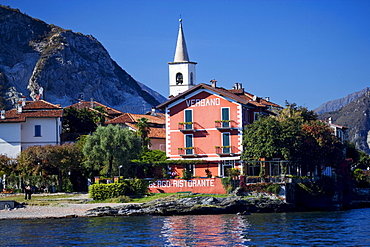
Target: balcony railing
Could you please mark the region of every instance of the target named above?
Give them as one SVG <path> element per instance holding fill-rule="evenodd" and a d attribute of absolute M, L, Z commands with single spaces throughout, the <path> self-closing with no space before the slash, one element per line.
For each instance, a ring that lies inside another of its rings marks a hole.
<path fill-rule="evenodd" d="M 196 157 L 198 154 L 198 148 L 194 147 L 185 147 L 183 148 L 178 148 L 178 155 L 180 155 L 182 157 Z"/>
<path fill-rule="evenodd" d="M 197 130 L 197 129 L 196 125 L 197 126 L 196 122 L 180 122 L 182 123 L 178 123 L 178 129 L 182 132 L 193 132 Z"/>
<path fill-rule="evenodd" d="M 237 125 L 235 121 L 233 120 L 216 120 L 215 123 L 215 127 L 219 130 L 228 130 L 237 128 Z"/>
<path fill-rule="evenodd" d="M 238 149 L 234 146 L 215 146 L 216 154 L 220 156 L 231 156 L 235 155 L 238 151 Z"/>

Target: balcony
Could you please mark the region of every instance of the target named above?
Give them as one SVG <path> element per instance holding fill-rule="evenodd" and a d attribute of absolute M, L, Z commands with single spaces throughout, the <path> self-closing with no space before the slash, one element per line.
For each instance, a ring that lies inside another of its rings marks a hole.
<path fill-rule="evenodd" d="M 197 123 L 195 122 L 180 122 L 182 123 L 178 123 L 178 129 L 182 132 L 193 132 L 197 131 Z"/>
<path fill-rule="evenodd" d="M 178 155 L 179 155 L 184 158 L 197 157 L 198 155 L 198 148 L 194 147 L 186 147 L 184 148 L 178 148 Z"/>
<path fill-rule="evenodd" d="M 216 120 L 215 123 L 216 130 L 217 129 L 221 131 L 224 130 L 228 130 L 237 129 L 237 125 L 235 121 L 233 120 Z"/>
<path fill-rule="evenodd" d="M 217 155 L 222 156 L 234 156 L 238 151 L 238 149 L 234 146 L 215 146 L 215 150 Z"/>

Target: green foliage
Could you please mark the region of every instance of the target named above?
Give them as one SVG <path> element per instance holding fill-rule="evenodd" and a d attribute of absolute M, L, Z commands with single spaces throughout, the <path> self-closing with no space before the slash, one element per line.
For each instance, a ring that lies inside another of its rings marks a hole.
<path fill-rule="evenodd" d="M 94 115 L 93 118 L 94 123 L 97 124 L 103 125 L 105 123 L 106 117 L 105 117 L 107 113 L 104 107 L 102 106 L 96 106 L 95 105 L 94 110 L 96 110 L 93 115 Z"/>
<path fill-rule="evenodd" d="M 208 169 L 205 170 L 205 171 L 207 178 L 212 178 L 212 174 L 210 170 Z"/>
<path fill-rule="evenodd" d="M 337 138 L 332 134 L 332 130 L 327 124 L 317 120 L 317 116 L 313 111 L 309 111 L 303 107 L 298 107 L 294 104 L 287 103 L 286 108 L 282 110 L 278 116 L 274 117 L 263 117 L 249 125 L 245 128 L 243 136 L 243 143 L 244 149 L 242 155 L 242 159 L 247 160 L 259 160 L 262 158 L 270 159 L 274 157 L 280 157 L 300 166 L 302 172 L 306 173 L 308 172 L 321 171 L 320 167 L 323 165 L 327 166 L 336 167 L 343 159 L 343 146 Z"/>
<path fill-rule="evenodd" d="M 277 195 L 280 193 L 281 188 L 279 184 L 272 184 L 270 185 L 266 188 L 267 192 Z"/>
<path fill-rule="evenodd" d="M 227 175 L 231 177 L 232 178 L 237 178 L 240 174 L 240 170 L 236 168 L 230 168 L 226 170 Z"/>
<path fill-rule="evenodd" d="M 105 173 L 109 178 L 113 173 L 118 174 L 118 167 L 122 165 L 123 176 L 127 176 L 129 167 L 130 160 L 137 158 L 141 151 L 141 145 L 140 140 L 133 131 L 126 128 L 123 129 L 118 126 L 109 125 L 105 127 L 99 126 L 92 135 L 87 136 L 83 149 L 86 160 L 85 164 L 90 168 L 94 170 L 100 171 L 101 175 Z"/>
<path fill-rule="evenodd" d="M 128 196 L 121 196 L 119 197 L 118 198 L 118 203 L 127 203 L 131 201 L 131 198 Z"/>
<path fill-rule="evenodd" d="M 362 169 L 357 169 L 356 170 L 355 169 L 353 173 L 353 177 L 357 182 L 361 181 L 364 181 L 366 179 L 366 175 L 363 173 Z"/>
<path fill-rule="evenodd" d="M 96 123 L 95 122 L 97 121 L 96 116 L 97 115 L 95 112 L 91 111 L 87 108 L 79 109 L 73 108 L 75 107 L 69 107 L 71 108 L 66 108 L 64 109 L 62 126 L 63 126 L 63 132 L 66 133 L 83 133 L 87 134 L 95 131 L 97 127 Z"/>
<path fill-rule="evenodd" d="M 150 132 L 150 123 L 147 118 L 139 118 L 137 124 L 138 129 L 137 134 L 141 139 L 143 149 L 144 148 L 149 148 L 151 145 L 149 136 Z"/>
<path fill-rule="evenodd" d="M 253 184 L 248 184 L 246 187 L 246 191 L 250 192 L 265 193 L 271 193 L 277 195 L 280 193 L 281 188 L 279 184 L 269 183 L 257 183 Z"/>
<path fill-rule="evenodd" d="M 138 160 L 133 160 L 131 161 L 137 163 L 152 164 L 157 163 L 163 161 L 165 161 L 167 158 L 166 154 L 164 151 L 158 150 L 143 150 L 140 155 Z"/>
<path fill-rule="evenodd" d="M 123 183 L 113 183 L 109 184 L 95 184 L 91 185 L 89 189 L 90 197 L 98 201 L 104 200 L 110 198 L 114 198 L 119 197 L 125 195 L 126 191 L 126 185 Z"/>
<path fill-rule="evenodd" d="M 91 197 L 95 200 L 100 201 L 105 200 L 109 198 L 116 198 L 124 196 L 133 195 L 140 195 L 147 194 L 149 184 L 148 181 L 137 179 L 131 180 L 124 180 L 120 183 L 100 184 L 94 184 L 90 186 L 90 190 L 89 192 Z"/>
<path fill-rule="evenodd" d="M 298 183 L 298 186 L 313 196 L 333 196 L 335 193 L 336 188 L 336 184 L 333 178 L 327 177 L 324 178 L 316 181 L 308 181 L 300 183 Z"/>
<path fill-rule="evenodd" d="M 186 180 L 190 180 L 192 178 L 192 174 L 188 169 L 184 168 L 182 171 L 182 179 Z"/>
<path fill-rule="evenodd" d="M 242 156 L 243 160 L 258 160 L 263 157 L 267 158 L 271 158 L 279 154 L 279 149 L 281 145 L 280 135 L 281 131 L 281 126 L 277 120 L 271 117 L 261 117 L 260 119 L 247 126 L 244 131 L 243 140 L 244 150 Z"/>
<path fill-rule="evenodd" d="M 21 152 L 17 161 L 17 165 L 14 170 L 23 177 L 42 174 L 45 178 L 50 175 L 57 175 L 58 179 L 59 191 L 65 191 L 80 190 L 83 188 L 78 188 L 78 180 L 82 177 L 85 170 L 82 164 L 83 155 L 80 148 L 78 146 L 71 144 L 64 144 L 62 145 L 30 146 Z M 73 181 L 69 180 L 73 177 Z M 68 175 L 72 173 L 72 176 Z"/>
<path fill-rule="evenodd" d="M 223 186 L 227 193 L 230 193 L 231 192 L 233 188 L 232 179 L 231 177 L 224 177 L 226 178 L 221 178 L 221 182 Z"/>

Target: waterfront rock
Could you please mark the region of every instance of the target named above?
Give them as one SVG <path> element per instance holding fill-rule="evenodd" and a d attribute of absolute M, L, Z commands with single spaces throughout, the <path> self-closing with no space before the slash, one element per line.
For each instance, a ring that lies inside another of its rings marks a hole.
<path fill-rule="evenodd" d="M 137 204 L 128 204 L 116 207 L 100 207 L 93 209 L 87 211 L 86 216 L 127 216 L 150 215 L 196 215 L 219 214 L 237 214 L 237 213 L 246 215 L 250 213 L 284 212 L 295 210 L 293 205 L 280 200 L 273 200 L 266 198 L 258 198 L 248 197 L 232 196 L 226 197 L 200 196 L 192 195 L 194 196 L 186 197 L 172 196 L 152 201 L 147 203 Z"/>

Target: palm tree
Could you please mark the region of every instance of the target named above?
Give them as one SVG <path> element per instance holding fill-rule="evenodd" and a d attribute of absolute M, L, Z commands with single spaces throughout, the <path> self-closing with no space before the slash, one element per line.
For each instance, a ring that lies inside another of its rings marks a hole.
<path fill-rule="evenodd" d="M 141 138 L 142 142 L 142 147 L 148 149 L 151 145 L 149 136 L 150 132 L 150 128 L 149 124 L 150 124 L 149 120 L 147 118 L 143 117 L 143 118 L 138 119 L 137 125 L 138 129 L 137 133 L 140 138 Z"/>

